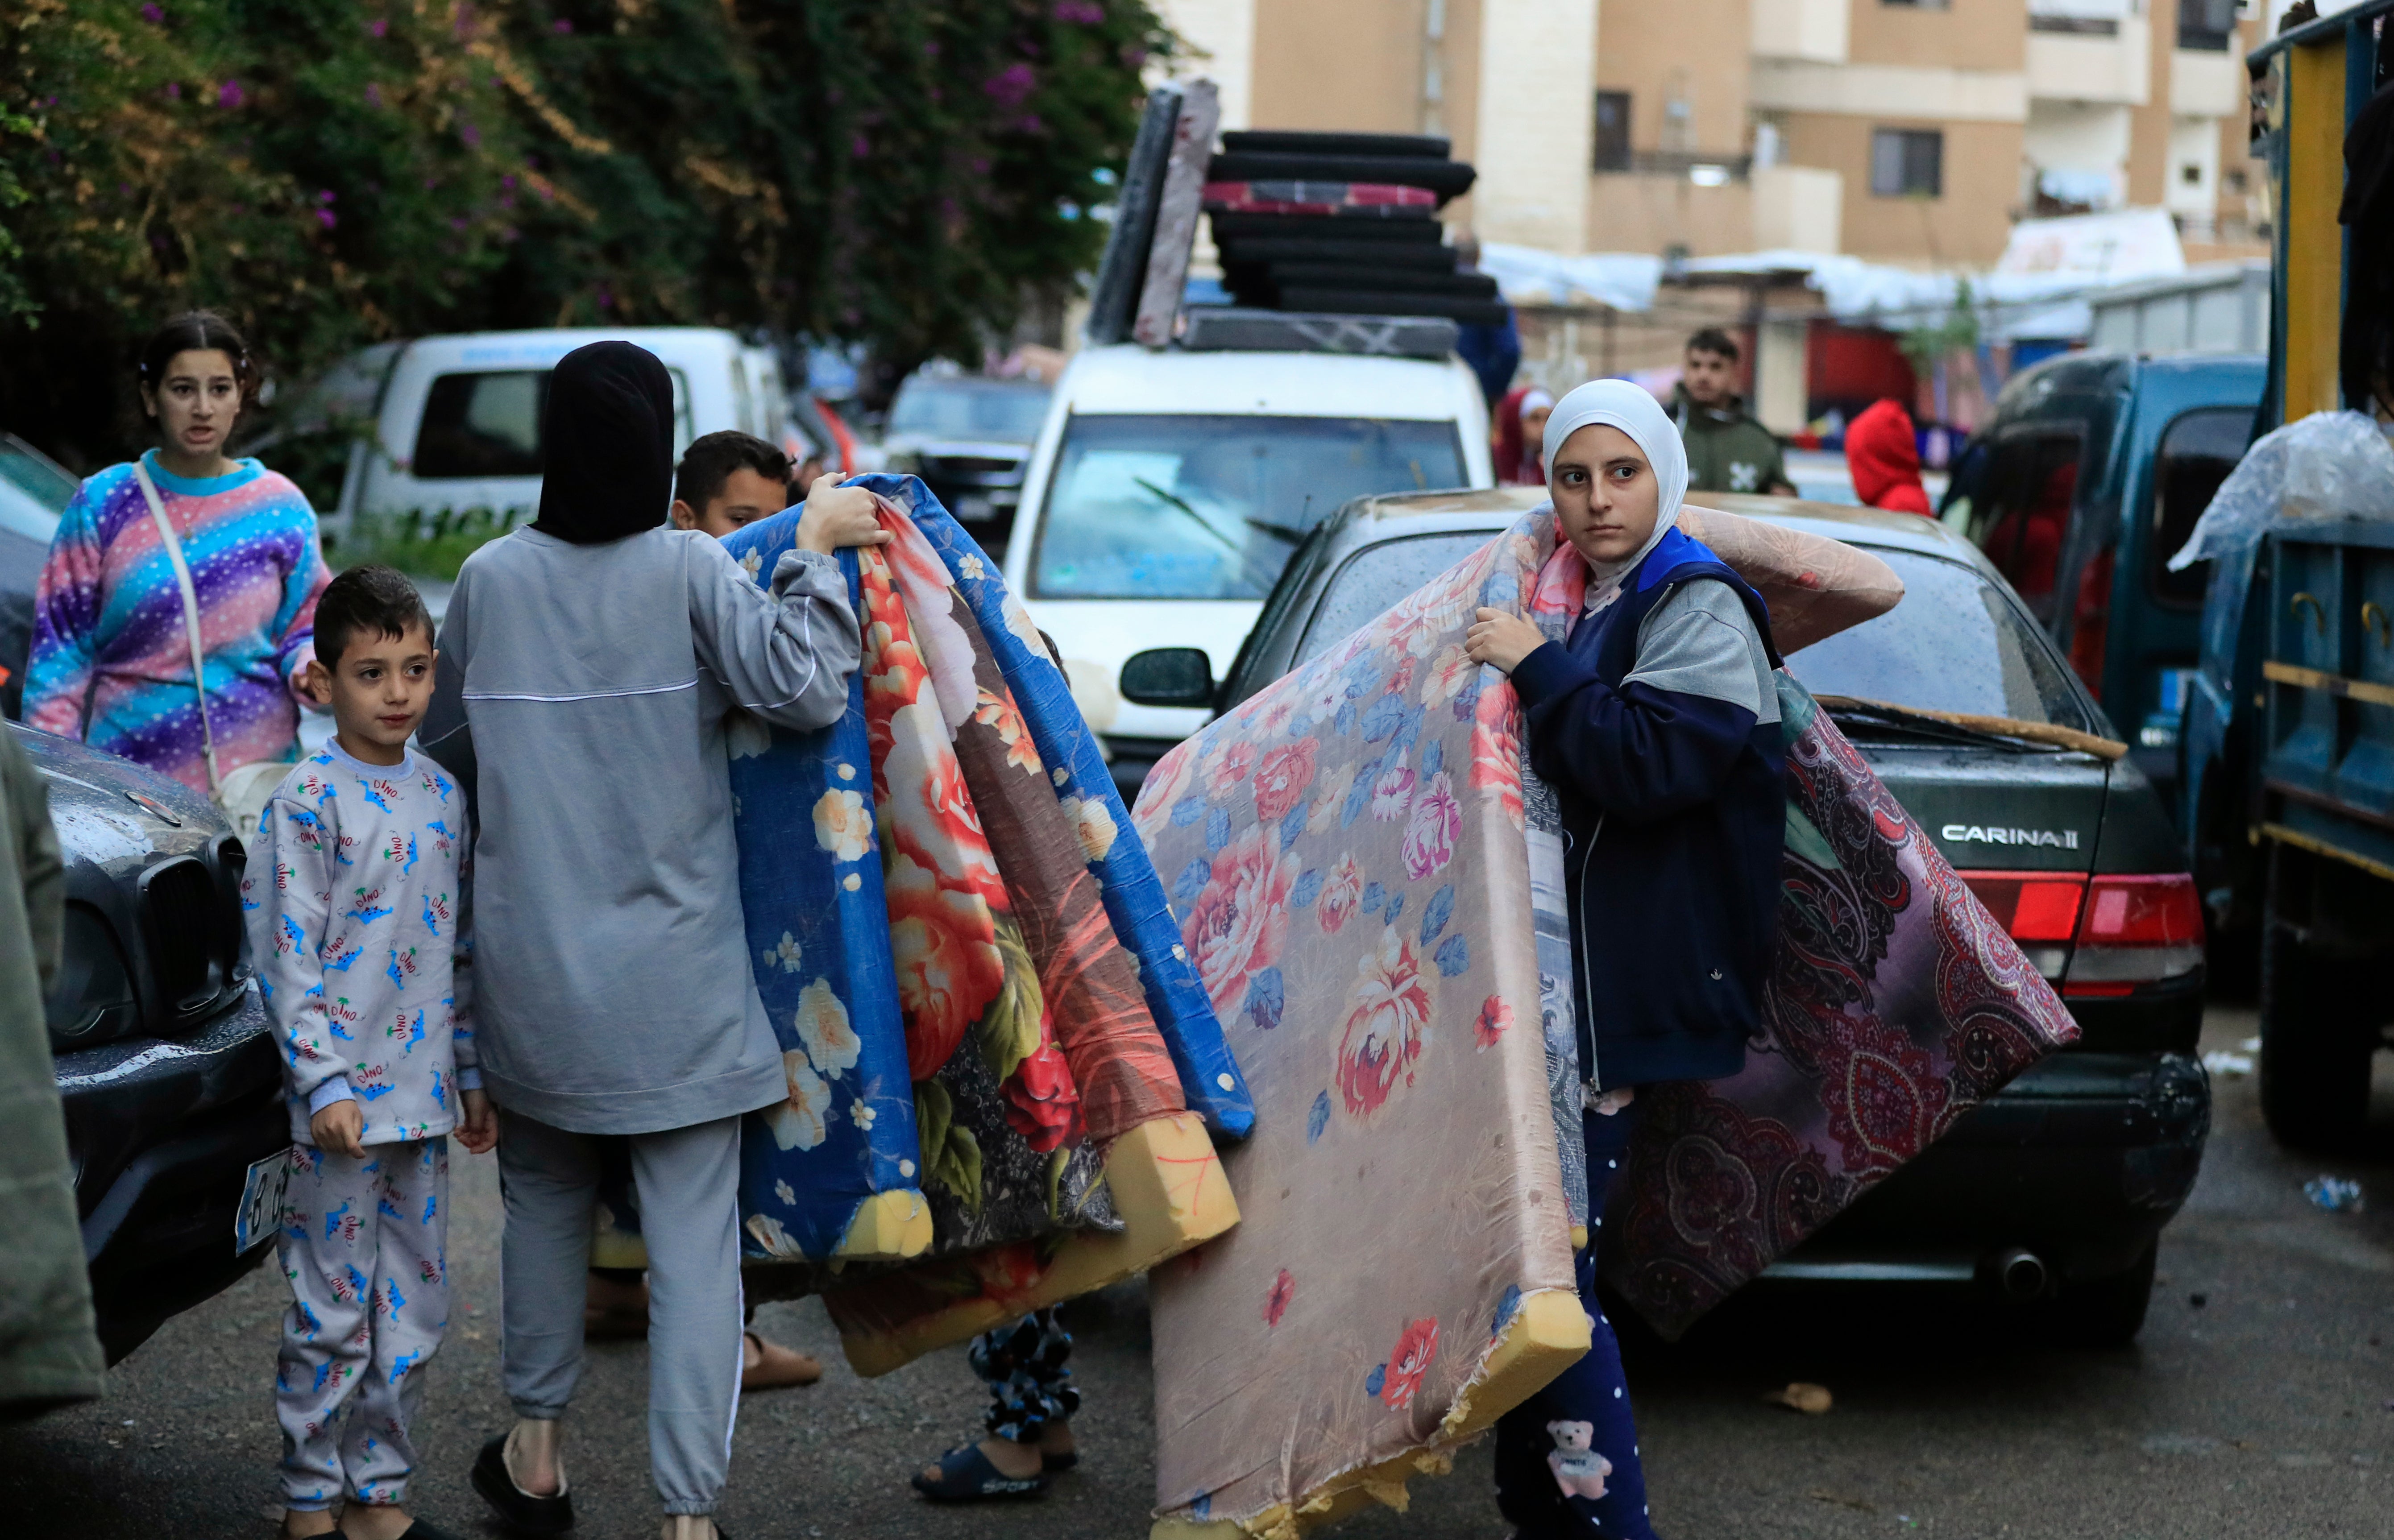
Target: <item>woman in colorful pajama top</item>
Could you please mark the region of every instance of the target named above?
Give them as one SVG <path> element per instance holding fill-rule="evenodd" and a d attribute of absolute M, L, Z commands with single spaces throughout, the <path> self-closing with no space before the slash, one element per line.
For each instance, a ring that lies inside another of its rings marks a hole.
<path fill-rule="evenodd" d="M 200 611 L 207 701 L 204 732 L 179 585 L 131 462 L 110 467 L 86 480 L 62 516 L 39 582 L 23 716 L 27 724 L 136 760 L 206 795 L 211 789 L 204 745 L 212 732 L 219 775 L 251 763 L 295 758 L 299 701 L 314 698 L 306 684 L 317 599 L 328 581 L 314 512 L 296 485 L 254 459 L 230 460 L 223 450 L 258 377 L 241 335 L 220 317 L 200 310 L 171 320 L 144 346 L 139 365 L 141 401 L 164 441 L 141 458 L 185 554 Z"/>
<path fill-rule="evenodd" d="M 1594 1247 L 1609 1182 L 1628 1142 L 1638 1085 L 1736 1074 L 1757 1020 L 1776 912 L 1783 834 L 1782 748 L 1767 613 L 1761 599 L 1710 550 L 1675 527 L 1689 475 L 1680 436 L 1651 396 L 1626 382 L 1598 381 L 1571 391 L 1554 409 L 1544 436 L 1549 491 L 1562 531 L 1587 564 L 1585 607 L 1559 644 L 1511 612 L 1481 608 L 1467 642 L 1471 657 L 1507 671 L 1523 704 L 1530 763 L 1558 792 L 1564 814 L 1580 1063 L 1586 1080 L 1590 1245 L 1574 1260 L 1594 1340 L 1585 1358 L 1499 1423 L 1496 1469 L 1500 1509 L 1525 1540 L 1565 1535 L 1641 1540 L 1652 1534 L 1616 1339 L 1594 1295 Z"/>

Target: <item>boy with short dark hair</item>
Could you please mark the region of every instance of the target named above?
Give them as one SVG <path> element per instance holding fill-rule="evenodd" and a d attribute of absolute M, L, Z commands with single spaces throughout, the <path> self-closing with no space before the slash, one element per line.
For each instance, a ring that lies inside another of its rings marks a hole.
<path fill-rule="evenodd" d="M 720 540 L 756 520 L 782 511 L 789 504 L 790 457 L 782 449 L 762 439 L 740 430 L 722 430 L 700 437 L 690 445 L 677 467 L 671 518 L 675 529 L 700 531 Z"/>
<path fill-rule="evenodd" d="M 1686 343 L 1680 381 L 1670 408 L 1683 441 L 1690 470 L 1690 491 L 1794 494 L 1796 491 L 1785 471 L 1782 451 L 1777 437 L 1746 411 L 1738 390 L 1739 345 L 1725 331 L 1710 326 L 1692 335 Z"/>
<path fill-rule="evenodd" d="M 440 1533 L 400 1508 L 416 1462 L 409 1430 L 426 1363 L 439 1349 L 448 1311 L 445 1245 L 449 1133 L 475 1153 L 493 1148 L 496 1120 L 481 1088 L 467 1016 L 465 947 L 458 935 L 465 827 L 463 798 L 447 774 L 407 746 L 432 697 L 435 654 L 430 615 L 408 580 L 388 567 L 360 566 L 335 577 L 320 599 L 308 686 L 331 704 L 337 728 L 330 744 L 292 769 L 263 812 L 241 890 L 261 990 L 283 1046 L 294 1152 L 278 1251 L 294 1302 L 286 1316 L 276 1381 L 287 1537 L 332 1533 L 334 1505 L 347 1500 L 339 1528 L 356 1540 L 441 1540 Z"/>

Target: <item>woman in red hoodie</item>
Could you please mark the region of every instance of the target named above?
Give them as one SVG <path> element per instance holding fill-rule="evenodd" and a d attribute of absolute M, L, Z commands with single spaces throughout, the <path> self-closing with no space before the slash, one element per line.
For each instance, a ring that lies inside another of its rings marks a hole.
<path fill-rule="evenodd" d="M 1851 478 L 1859 501 L 1873 507 L 1935 517 L 1921 479 L 1914 427 L 1904 408 L 1893 399 L 1880 400 L 1855 417 L 1846 431 L 1845 445 Z"/>

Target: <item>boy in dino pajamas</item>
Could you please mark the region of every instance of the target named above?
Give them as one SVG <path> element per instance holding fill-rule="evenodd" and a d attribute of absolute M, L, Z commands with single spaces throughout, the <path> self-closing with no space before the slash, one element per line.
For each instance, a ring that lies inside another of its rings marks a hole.
<path fill-rule="evenodd" d="M 320 600 L 315 688 L 329 689 L 338 727 L 332 744 L 293 768 L 263 813 L 241 889 L 261 989 L 282 1044 L 295 1150 L 278 1256 L 294 1297 L 283 1336 L 276 1382 L 287 1536 L 329 1533 L 335 1505 L 347 1501 L 352 1533 L 436 1534 L 399 1508 L 416 1459 L 408 1431 L 427 1362 L 437 1352 L 446 1323 L 447 1134 L 474 1151 L 490 1149 L 495 1118 L 483 1096 L 467 1018 L 468 949 L 458 934 L 465 798 L 448 774 L 406 746 L 431 697 L 434 654 L 430 619 L 407 580 L 388 568 L 360 567 L 335 578 Z"/>

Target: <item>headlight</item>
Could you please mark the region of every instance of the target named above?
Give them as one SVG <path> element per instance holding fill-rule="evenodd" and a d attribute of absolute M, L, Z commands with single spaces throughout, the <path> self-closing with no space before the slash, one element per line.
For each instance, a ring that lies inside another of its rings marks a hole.
<path fill-rule="evenodd" d="M 138 1010 L 132 984 L 117 944 L 104 918 L 85 904 L 70 902 L 65 908 L 62 965 L 46 1006 L 46 1019 L 54 1046 L 62 1050 L 92 1046 L 127 1034 L 138 1025 Z"/>

